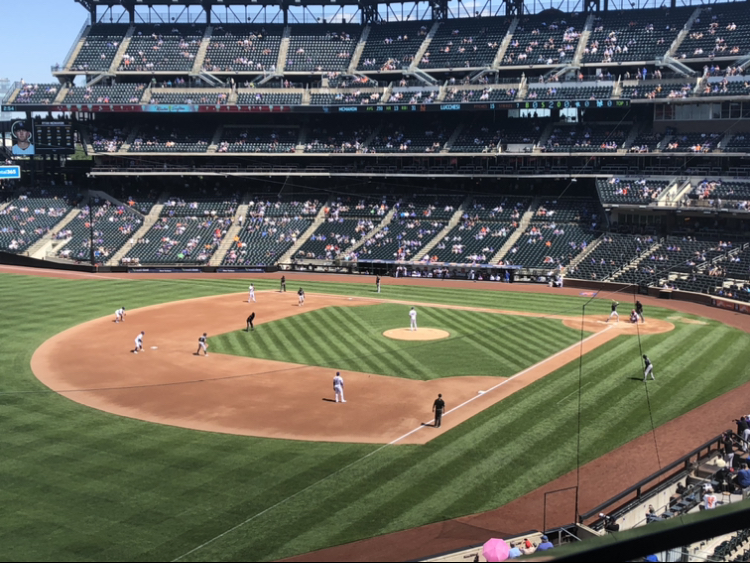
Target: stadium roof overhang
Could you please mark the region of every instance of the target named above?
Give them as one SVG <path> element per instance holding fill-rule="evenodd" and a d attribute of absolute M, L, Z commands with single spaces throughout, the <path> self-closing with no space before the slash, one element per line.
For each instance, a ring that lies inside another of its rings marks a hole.
<path fill-rule="evenodd" d="M 407 0 L 380 0 L 376 1 L 358 0 L 74 0 L 90 11 L 94 10 L 98 7 L 122 7 L 129 11 L 138 7 L 172 6 L 201 6 L 207 9 L 216 6 L 245 6 L 252 5 L 275 6 L 282 8 L 290 6 L 311 5 L 354 5 L 362 8 L 372 6 L 402 3 Z"/>

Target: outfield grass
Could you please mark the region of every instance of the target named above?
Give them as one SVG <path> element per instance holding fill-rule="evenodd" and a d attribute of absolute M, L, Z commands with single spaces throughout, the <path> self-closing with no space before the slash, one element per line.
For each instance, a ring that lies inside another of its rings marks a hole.
<path fill-rule="evenodd" d="M 382 336 L 385 330 L 408 327 L 407 305 L 381 304 L 361 307 L 330 307 L 259 325 L 252 334 L 241 330 L 212 337 L 210 341 L 212 352 L 245 356 L 421 380 L 458 376 L 479 375 L 509 377 L 580 340 L 580 332 L 566 327 L 558 320 L 426 307 L 419 307 L 418 318 L 420 328 L 439 328 L 450 332 L 449 338 L 432 341 L 399 341 Z M 527 345 L 532 334 L 534 346 Z"/>
<path fill-rule="evenodd" d="M 540 380 L 425 445 L 385 447 L 371 445 L 311 443 L 222 435 L 168 427 L 124 418 L 90 409 L 49 391 L 30 373 L 30 356 L 43 341 L 66 328 L 108 314 L 124 304 L 129 309 L 168 301 L 245 290 L 245 280 L 78 281 L 0 275 L 0 351 L 3 361 L 0 389 L 0 431 L 2 435 L 0 541 L 4 560 L 170 561 L 238 526 L 234 530 L 181 560 L 269 560 L 499 506 L 575 468 L 578 371 L 572 364 Z M 655 421 L 658 425 L 750 380 L 747 357 L 750 335 L 707 319 L 706 325 L 678 324 L 673 332 L 643 337 L 642 344 L 654 361 L 658 380 L 648 386 Z M 632 380 L 641 375 L 637 338 L 620 337 L 586 356 L 583 363 L 582 462 L 588 461 L 650 430 L 644 385 Z M 577 315 L 585 298 L 481 291 L 479 283 L 475 291 L 386 286 L 386 297 L 413 303 L 443 303 Z M 373 296 L 369 285 L 304 283 L 310 301 L 316 292 Z M 587 307 L 589 314 L 606 314 L 609 304 L 602 300 Z M 648 309 L 648 317 L 663 318 L 675 313 Z M 276 283 L 259 281 L 258 289 L 278 288 Z M 533 335 L 524 344 L 534 347 Z"/>

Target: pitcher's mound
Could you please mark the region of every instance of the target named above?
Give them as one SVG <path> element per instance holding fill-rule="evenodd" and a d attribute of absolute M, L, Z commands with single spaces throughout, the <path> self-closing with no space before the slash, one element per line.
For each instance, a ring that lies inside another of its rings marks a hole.
<path fill-rule="evenodd" d="M 449 337 L 450 333 L 444 330 L 432 328 L 420 328 L 416 331 L 412 331 L 407 328 L 400 328 L 386 331 L 382 334 L 386 337 L 399 340 L 418 341 L 425 341 L 441 339 Z"/>

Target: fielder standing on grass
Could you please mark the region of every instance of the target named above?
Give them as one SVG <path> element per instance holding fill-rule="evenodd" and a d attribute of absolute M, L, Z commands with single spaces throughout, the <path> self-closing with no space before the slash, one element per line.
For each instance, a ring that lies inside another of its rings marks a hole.
<path fill-rule="evenodd" d="M 442 398 L 442 394 L 438 394 L 438 398 L 434 401 L 432 409 L 434 413 L 434 428 L 440 428 L 441 424 L 442 416 L 445 409 L 445 403 Z"/>
<path fill-rule="evenodd" d="M 643 358 L 645 366 L 644 379 L 643 381 L 646 382 L 648 376 L 650 373 L 652 381 L 656 379 L 655 378 L 653 372 L 653 365 L 649 358 L 644 353 Z"/>
<path fill-rule="evenodd" d="M 254 327 L 253 322 L 255 318 L 255 312 L 252 312 L 248 317 L 246 323 L 247 321 L 247 325 L 246 332 L 253 331 L 254 331 Z"/>
<path fill-rule="evenodd" d="M 145 335 L 145 331 L 141 331 L 139 335 L 135 338 L 135 348 L 132 352 L 136 354 L 140 351 L 143 352 L 143 338 Z"/>
<path fill-rule="evenodd" d="M 335 401 L 336 403 L 340 402 L 345 403 L 346 401 L 344 398 L 344 381 L 339 372 L 337 372 L 333 380 L 333 387 L 335 395 Z"/>
<path fill-rule="evenodd" d="M 203 350 L 205 356 L 207 356 L 208 355 L 207 350 L 207 333 L 203 333 L 203 335 L 199 337 L 199 346 L 197 351 L 195 355 L 200 355 L 200 351 Z"/>
<path fill-rule="evenodd" d="M 381 293 L 381 278 L 378 274 L 376 277 L 376 285 L 377 293 Z"/>
<path fill-rule="evenodd" d="M 282 276 L 280 283 L 280 292 L 286 292 L 286 281 L 285 276 Z"/>

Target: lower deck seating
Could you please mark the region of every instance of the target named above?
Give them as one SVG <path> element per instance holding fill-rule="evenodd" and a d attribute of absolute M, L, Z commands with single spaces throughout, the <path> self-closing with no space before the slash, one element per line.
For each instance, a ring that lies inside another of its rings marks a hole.
<path fill-rule="evenodd" d="M 270 265 L 276 262 L 297 240 L 311 225 L 313 219 L 297 217 L 268 217 L 262 218 L 249 219 L 233 243 L 223 260 L 222 265 L 250 266 Z"/>
<path fill-rule="evenodd" d="M 645 235 L 627 235 L 612 233 L 607 233 L 601 237 L 596 247 L 574 268 L 568 270 L 568 277 L 587 280 L 605 280 L 635 260 L 655 242 L 655 238 Z"/>
<path fill-rule="evenodd" d="M 452 229 L 430 252 L 439 261 L 444 262 L 485 264 L 489 262 L 516 229 L 513 225 L 504 223 L 478 221 L 467 219 Z"/>
<path fill-rule="evenodd" d="M 583 227 L 579 224 L 570 223 L 558 224 L 533 224 L 524 233 L 504 258 L 504 262 L 530 268 L 550 268 L 565 267 L 595 239 L 596 235 L 589 229 Z"/>
<path fill-rule="evenodd" d="M 116 206 L 108 202 L 96 202 L 89 206 L 84 207 L 77 216 L 56 235 L 57 240 L 68 240 L 67 244 L 56 253 L 57 257 L 80 261 L 89 261 L 91 256 L 92 235 L 93 237 L 94 257 L 97 262 L 104 262 L 113 255 L 137 232 L 143 222 L 141 217 L 133 212 L 126 206 Z M 94 214 L 92 227 L 90 215 L 92 208 Z"/>
<path fill-rule="evenodd" d="M 378 260 L 393 260 L 404 261 L 413 260 L 420 250 L 436 236 L 445 226 L 444 222 L 431 219 L 411 218 L 395 218 L 379 232 L 369 239 L 365 243 L 359 250 L 358 255 L 359 259 Z"/>
<path fill-rule="evenodd" d="M 376 227 L 380 220 L 379 218 L 369 219 L 357 218 L 349 219 L 329 217 L 326 221 L 321 224 L 318 228 L 300 248 L 294 258 L 299 259 L 333 259 L 366 235 Z"/>
<path fill-rule="evenodd" d="M 0 210 L 0 249 L 16 253 L 25 251 L 33 244 L 43 236 L 69 212 L 71 208 L 70 202 L 63 197 L 52 197 L 22 196 L 11 201 L 4 209 Z"/>
<path fill-rule="evenodd" d="M 189 217 L 172 218 L 163 217 L 152 226 L 143 237 L 136 241 L 121 262 L 125 264 L 154 264 L 177 263 L 206 264 L 220 244 L 231 222 L 229 218 L 222 219 Z"/>

